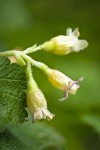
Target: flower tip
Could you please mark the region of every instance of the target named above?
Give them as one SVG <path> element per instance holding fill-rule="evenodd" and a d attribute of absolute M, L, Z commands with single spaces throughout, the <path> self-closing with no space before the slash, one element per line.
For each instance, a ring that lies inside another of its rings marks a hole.
<path fill-rule="evenodd" d="M 80 77 L 78 81 L 83 81 L 84 80 L 84 76 L 82 77 Z"/>
<path fill-rule="evenodd" d="M 52 114 L 51 112 L 50 116 L 47 116 L 47 120 L 50 121 L 55 117 L 55 114 Z"/>
<path fill-rule="evenodd" d="M 72 32 L 72 28 L 68 27 L 66 30 L 66 34 L 67 36 L 71 34 Z"/>
<path fill-rule="evenodd" d="M 72 33 L 72 35 L 78 38 L 80 35 L 79 28 L 78 27 L 75 29 L 74 30 Z"/>
<path fill-rule="evenodd" d="M 85 40 L 81 40 L 81 44 L 80 42 L 81 46 L 81 49 L 79 50 L 82 50 L 88 47 L 88 42 Z"/>
<path fill-rule="evenodd" d="M 59 101 L 62 102 L 66 100 L 68 98 L 62 97 L 64 98 L 60 98 Z"/>
<path fill-rule="evenodd" d="M 64 97 L 58 100 L 62 102 L 68 98 L 68 91 L 65 91 L 64 93 Z"/>
<path fill-rule="evenodd" d="M 52 120 L 55 115 L 48 111 L 47 109 L 43 108 L 38 110 L 34 113 L 33 118 L 34 121 L 39 120 L 47 119 L 48 121 Z"/>

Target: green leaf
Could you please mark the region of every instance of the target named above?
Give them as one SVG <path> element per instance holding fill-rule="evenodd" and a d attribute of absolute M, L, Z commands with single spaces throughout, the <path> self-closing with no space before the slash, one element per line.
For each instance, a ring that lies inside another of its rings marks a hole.
<path fill-rule="evenodd" d="M 26 150 L 24 145 L 21 141 L 20 143 L 20 140 L 7 130 L 3 131 L 5 132 L 0 133 L 0 150 Z"/>
<path fill-rule="evenodd" d="M 96 132 L 100 134 L 100 114 L 96 115 L 98 114 L 95 115 L 93 114 L 89 115 L 84 115 L 82 119 L 84 123 L 92 127 Z"/>
<path fill-rule="evenodd" d="M 26 103 L 25 98 L 26 80 L 25 74 L 24 72 L 18 64 L 10 64 L 10 61 L 6 58 L 0 58 L 0 130 L 1 130 L 8 124 L 20 125 L 23 121 L 24 123 L 26 116 L 27 118 L 27 113 L 25 109 Z"/>
<path fill-rule="evenodd" d="M 39 123 L 35 123 L 27 122 L 25 123 L 20 126 L 16 128 L 12 126 L 9 127 L 10 131 L 14 133 L 13 134 L 21 140 L 26 146 L 27 147 L 32 150 L 50 150 L 48 149 L 57 150 L 64 150 L 65 145 L 65 141 L 63 137 L 58 133 L 57 132 L 57 131 L 45 124 L 41 122 Z"/>

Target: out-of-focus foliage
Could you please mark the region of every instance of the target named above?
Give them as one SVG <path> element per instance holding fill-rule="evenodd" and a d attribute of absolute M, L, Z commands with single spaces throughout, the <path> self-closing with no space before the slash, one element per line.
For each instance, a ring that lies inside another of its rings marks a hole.
<path fill-rule="evenodd" d="M 21 126 L 16 128 L 12 126 L 9 127 L 9 130 L 5 130 L 4 132 L 0 133 L 0 149 L 3 150 L 35 150 L 50 150 L 48 149 L 57 150 L 64 150 L 64 146 L 65 142 L 64 143 L 64 138 L 53 129 L 42 123 L 38 124 L 40 123 L 33 124 L 29 122 L 27 123 L 26 123 Z"/>
<path fill-rule="evenodd" d="M 53 150 L 64 150 L 64 138 L 59 134 L 52 128 L 42 123 L 42 122 L 33 124 L 30 122 L 26 122 L 28 123 L 25 123 L 21 126 L 16 129 L 15 127 L 10 126 L 9 128 L 12 133 L 22 141 L 23 144 L 24 142 L 25 147 L 28 147 L 28 149 L 35 150 L 48 150 L 50 148 Z"/>
<path fill-rule="evenodd" d="M 26 150 L 26 148 L 24 144 L 10 132 L 7 130 L 3 131 L 5 132 L 0 133 L 0 149 L 3 150 Z"/>
<path fill-rule="evenodd" d="M 100 46 L 99 42 L 100 34 L 100 20 L 99 22 L 100 14 L 100 1 L 96 0 L 95 1 L 87 0 L 81 1 L 83 0 L 56 0 L 52 1 L 48 0 L 10 0 L 0 0 L 0 50 L 6 50 L 16 48 L 20 48 L 24 49 L 37 43 L 39 44 L 49 39 L 54 36 L 60 35 L 65 33 L 65 30 L 68 26 L 74 28 L 79 27 L 82 38 L 86 39 L 89 43 L 89 47 L 85 50 L 78 53 L 73 53 L 69 55 L 65 56 L 57 56 L 49 53 L 43 52 L 34 53 L 32 56 L 33 58 L 44 62 L 48 64 L 52 68 L 58 69 L 69 76 L 73 79 L 76 79 L 81 76 L 85 77 L 78 92 L 76 96 L 70 95 L 68 101 L 60 102 L 58 100 L 62 95 L 62 93 L 52 87 L 48 82 L 45 75 L 41 74 L 43 73 L 37 69 L 33 68 L 34 76 L 39 86 L 43 91 L 48 101 L 48 106 L 52 112 L 54 112 L 56 115 L 53 121 L 48 123 L 55 127 L 66 138 L 67 142 L 67 146 L 68 150 L 100 150 L 100 94 L 99 90 L 100 80 L 99 73 L 100 75 L 100 60 L 99 55 Z"/>

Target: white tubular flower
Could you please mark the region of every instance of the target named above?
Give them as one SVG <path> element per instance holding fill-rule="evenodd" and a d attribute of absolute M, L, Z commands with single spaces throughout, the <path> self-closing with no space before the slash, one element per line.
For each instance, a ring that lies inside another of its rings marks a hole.
<path fill-rule="evenodd" d="M 60 55 L 65 55 L 73 51 L 75 52 L 79 52 L 81 50 L 85 49 L 88 45 L 87 41 L 85 40 L 79 40 L 78 38 L 80 34 L 78 30 L 78 28 L 76 28 L 72 33 L 72 29 L 70 28 L 68 28 L 67 31 L 67 35 L 64 36 L 64 35 L 57 36 L 53 38 L 49 41 L 46 42 L 41 45 L 43 46 L 41 46 L 43 50 L 54 53 Z"/>
<path fill-rule="evenodd" d="M 64 98 L 60 99 L 61 100 L 67 99 L 68 97 L 68 93 L 70 93 L 74 95 L 75 95 L 77 90 L 78 90 L 79 86 L 77 83 L 78 83 L 78 82 L 83 80 L 83 77 L 79 78 L 79 80 L 75 81 L 72 80 L 68 77 L 62 73 L 60 71 L 51 69 L 49 72 L 48 77 L 49 82 L 55 87 L 63 91 L 64 93 Z"/>
<path fill-rule="evenodd" d="M 52 118 L 53 120 L 54 115 L 48 111 L 47 107 L 47 103 L 45 98 L 41 90 L 39 88 L 38 90 L 28 91 L 27 94 L 27 105 L 29 109 L 33 116 L 34 121 L 35 120 L 39 120 L 46 119 L 50 121 Z"/>
<path fill-rule="evenodd" d="M 48 111 L 47 106 L 47 102 L 42 92 L 38 87 L 36 82 L 33 77 L 31 68 L 31 64 L 29 63 L 27 63 L 27 65 L 26 74 L 28 78 L 27 89 L 28 87 L 26 95 L 27 105 L 29 109 L 32 114 L 34 120 L 40 120 L 45 119 L 49 120 L 53 119 L 54 115 Z"/>

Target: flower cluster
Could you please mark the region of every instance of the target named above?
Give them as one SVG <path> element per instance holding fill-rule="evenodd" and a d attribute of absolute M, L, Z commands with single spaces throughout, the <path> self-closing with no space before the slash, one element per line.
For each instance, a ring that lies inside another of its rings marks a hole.
<path fill-rule="evenodd" d="M 50 112 L 49 111 L 47 107 L 47 102 L 42 92 L 37 85 L 37 84 L 33 77 L 32 69 L 32 65 L 33 65 L 41 69 L 47 76 L 49 81 L 54 87 L 59 89 L 63 91 L 64 93 L 64 97 L 61 99 L 59 100 L 64 100 L 68 98 L 68 93 L 75 95 L 79 87 L 78 83 L 83 80 L 83 77 L 81 77 L 77 80 L 75 81 L 71 79 L 60 71 L 49 68 L 47 65 L 41 62 L 36 61 L 27 54 L 32 53 L 39 50 L 43 50 L 49 52 L 60 55 L 65 55 L 72 52 L 78 52 L 81 50 L 82 50 L 88 46 L 88 44 L 86 40 L 79 40 L 78 38 L 80 34 L 77 27 L 72 33 L 72 29 L 68 27 L 67 31 L 67 35 L 63 35 L 57 36 L 46 42 L 38 46 L 35 45 L 26 49 L 27 50 L 21 51 L 13 50 L 0 53 L 0 56 L 4 56 L 8 57 L 11 61 L 11 63 L 17 63 L 22 66 L 26 66 L 27 85 L 27 89 L 26 96 L 27 105 L 33 117 L 33 120 L 40 120 L 45 119 L 49 120 L 53 119 L 54 116 L 55 115 Z"/>

